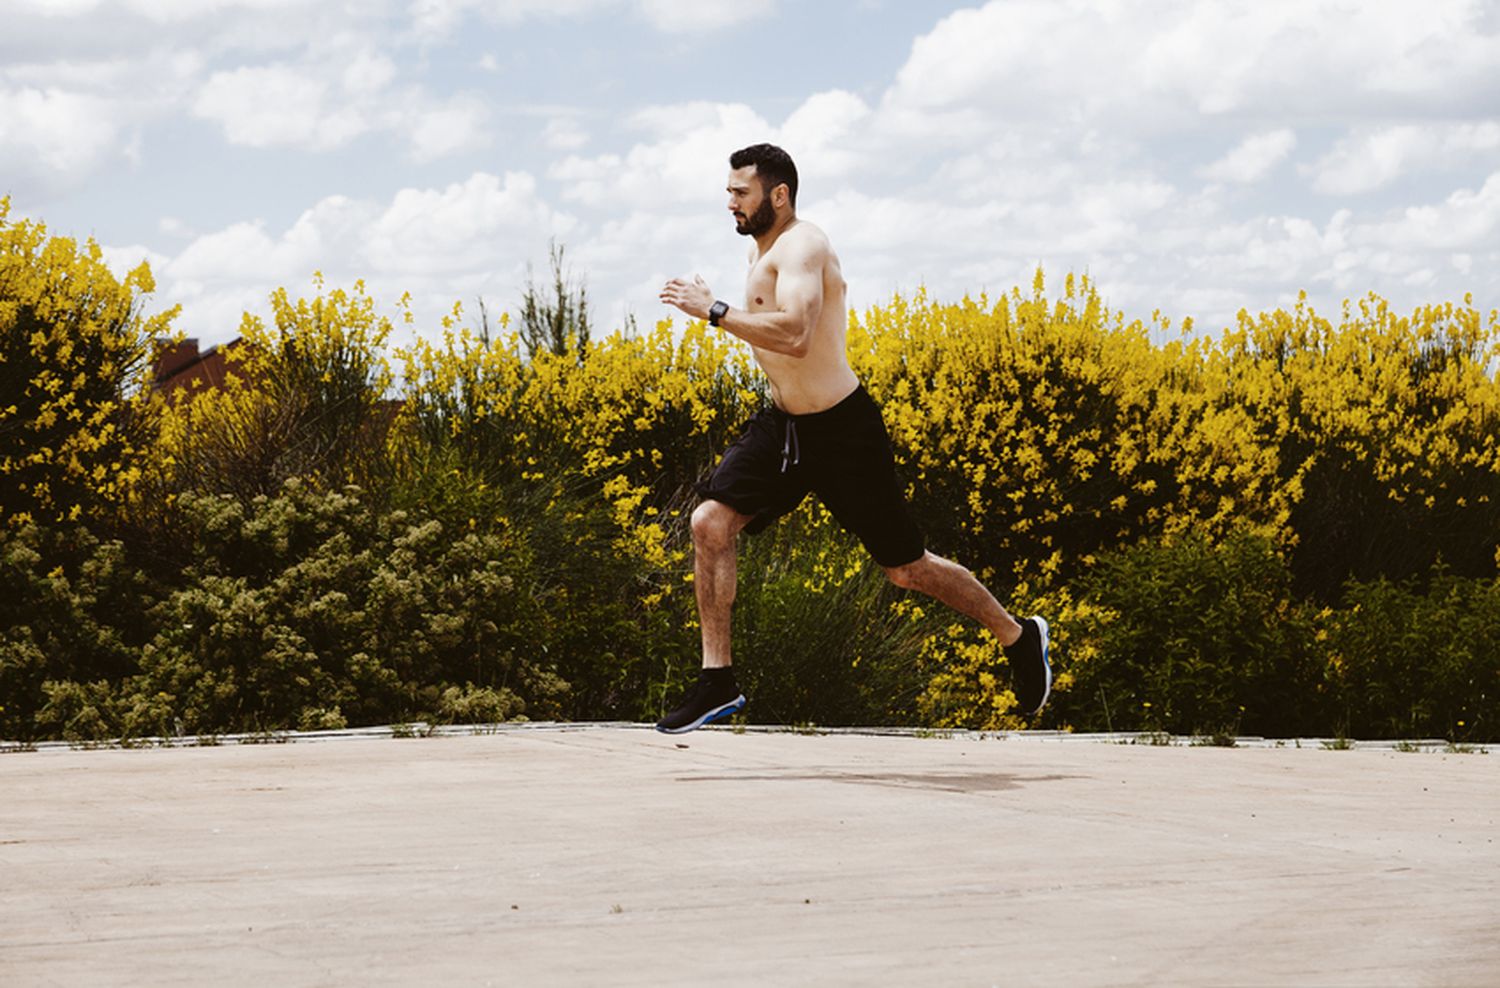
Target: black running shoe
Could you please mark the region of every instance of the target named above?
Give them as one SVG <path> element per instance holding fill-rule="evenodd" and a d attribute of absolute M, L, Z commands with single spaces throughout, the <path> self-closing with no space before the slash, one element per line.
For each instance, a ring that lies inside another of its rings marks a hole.
<path fill-rule="evenodd" d="M 727 717 L 743 708 L 747 702 L 737 684 L 731 668 L 721 670 L 704 670 L 693 687 L 688 690 L 680 706 L 656 723 L 657 730 L 671 734 L 685 733 L 717 720 Z"/>
<path fill-rule="evenodd" d="M 1049 660 L 1049 625 L 1040 615 L 1021 621 L 1023 635 L 1017 642 L 1004 648 L 1012 671 L 1012 684 L 1019 711 L 1027 716 L 1039 713 L 1048 699 L 1052 678 Z"/>

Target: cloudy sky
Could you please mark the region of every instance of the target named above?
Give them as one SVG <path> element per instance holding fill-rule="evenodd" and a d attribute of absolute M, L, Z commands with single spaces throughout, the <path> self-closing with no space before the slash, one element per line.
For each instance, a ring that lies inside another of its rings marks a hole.
<path fill-rule="evenodd" d="M 857 309 L 923 285 L 943 299 L 1029 283 L 1032 270 L 1090 272 L 1109 303 L 1134 318 L 1159 310 L 1209 330 L 1307 291 L 1321 309 L 1373 289 L 1403 308 L 1472 294 L 1482 309 L 1500 306 L 1500 0 L 991 0 L 0 0 L 0 193 L 12 196 L 12 215 L 44 220 L 54 232 L 98 239 L 119 272 L 147 258 L 159 280 L 154 310 L 181 302 L 179 328 L 212 344 L 234 337 L 242 311 L 264 312 L 273 287 L 308 293 L 315 270 L 337 285 L 364 278 L 384 307 L 409 290 L 423 333 L 457 300 L 514 310 L 530 264 L 544 274 L 549 241 L 563 244 L 606 322 L 666 316 L 655 291 L 668 275 L 699 272 L 726 298 L 739 297 L 746 249 L 723 205 L 727 152 L 763 139 L 787 146 L 801 169 L 800 214 L 825 228 L 842 258 Z"/>

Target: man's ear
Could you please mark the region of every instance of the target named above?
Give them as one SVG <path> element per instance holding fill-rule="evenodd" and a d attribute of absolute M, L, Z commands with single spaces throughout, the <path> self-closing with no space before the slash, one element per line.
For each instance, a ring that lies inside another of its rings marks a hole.
<path fill-rule="evenodd" d="M 773 207 L 779 209 L 788 205 L 790 200 L 790 195 L 789 188 L 784 182 L 776 186 L 772 191 L 772 203 Z"/>

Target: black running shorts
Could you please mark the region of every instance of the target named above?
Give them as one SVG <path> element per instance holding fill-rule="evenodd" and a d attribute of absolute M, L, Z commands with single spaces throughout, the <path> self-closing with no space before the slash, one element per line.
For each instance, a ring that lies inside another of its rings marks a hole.
<path fill-rule="evenodd" d="M 911 518 L 895 474 L 891 444 L 878 406 L 861 385 L 832 409 L 806 415 L 791 415 L 772 405 L 752 416 L 743 435 L 729 447 L 712 476 L 696 488 L 702 498 L 715 500 L 753 518 L 744 531 L 755 535 L 780 517 L 794 510 L 810 491 L 816 494 L 843 528 L 857 536 L 881 567 L 896 567 L 919 560 L 925 552 L 924 537 Z"/>

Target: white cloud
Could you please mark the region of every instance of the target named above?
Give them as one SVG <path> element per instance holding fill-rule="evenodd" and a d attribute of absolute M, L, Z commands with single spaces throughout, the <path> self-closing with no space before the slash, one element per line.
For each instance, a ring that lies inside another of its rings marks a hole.
<path fill-rule="evenodd" d="M 370 96 L 377 95 L 393 81 L 396 75 L 396 65 L 385 55 L 363 50 L 341 73 L 342 88 L 353 96 Z"/>
<path fill-rule="evenodd" d="M 1419 5 L 1399 0 L 1377 0 L 1352 7 L 1342 3 L 1269 0 L 1250 5 L 1161 0 L 1143 11 L 1139 5 L 1088 0 L 994 0 L 981 8 L 957 11 L 916 41 L 887 98 L 915 123 L 921 113 L 977 112 L 988 118 L 1043 120 L 1065 127 L 1108 118 L 1151 130 L 1202 115 L 1253 118 L 1273 113 L 1288 121 L 1324 121 L 1335 115 L 1381 116 L 1396 108 L 1449 113 L 1485 106 L 1500 59 L 1500 34 L 1478 29 L 1487 9 L 1484 0 L 1437 0 Z"/>
<path fill-rule="evenodd" d="M 264 11 L 279 12 L 290 8 L 312 6 L 314 0 L 123 0 L 124 7 L 153 21 L 167 23 L 218 16 L 235 11 Z"/>
<path fill-rule="evenodd" d="M 143 262 L 148 264 L 154 273 L 162 270 L 169 261 L 169 257 L 145 245 L 115 246 L 101 245 L 101 254 L 106 265 L 114 272 L 124 273 L 133 270 Z M 175 300 L 163 300 L 158 297 L 158 309 L 169 307 Z"/>
<path fill-rule="evenodd" d="M 331 105 L 327 83 L 301 68 L 277 64 L 216 72 L 208 79 L 193 106 L 194 114 L 219 124 L 230 142 L 252 147 L 295 146 L 324 150 L 342 145 L 367 130 L 370 125 L 356 107 Z"/>
<path fill-rule="evenodd" d="M 99 5 L 100 0 L 15 0 L 18 6 L 26 8 L 29 13 L 55 19 L 74 17 L 90 12 Z"/>
<path fill-rule="evenodd" d="M 847 175 L 869 161 L 861 131 L 872 117 L 872 110 L 858 95 L 842 90 L 833 90 L 812 95 L 789 116 L 776 133 L 776 138 L 799 162 L 799 179 L 836 179 Z"/>
<path fill-rule="evenodd" d="M 544 146 L 553 151 L 577 151 L 588 143 L 589 137 L 575 119 L 564 116 L 550 119 L 542 132 L 541 139 Z"/>
<path fill-rule="evenodd" d="M 504 177 L 479 172 L 466 181 L 439 189 L 403 189 L 365 232 L 366 244 L 361 253 L 376 271 L 385 273 L 398 271 L 437 275 L 447 272 L 475 271 L 475 266 L 508 254 L 507 241 L 543 240 L 555 233 L 564 235 L 572 229 L 572 219 L 549 208 L 538 195 L 535 179 L 524 173 L 507 173 Z"/>
<path fill-rule="evenodd" d="M 798 162 L 799 178 L 830 182 L 874 161 L 862 151 L 865 143 L 861 130 L 873 113 L 859 96 L 835 89 L 808 97 L 778 128 L 747 105 L 704 101 L 646 107 L 631 115 L 626 123 L 645 138 L 621 154 L 612 152 L 590 157 L 570 155 L 550 168 L 548 176 L 562 183 L 564 198 L 592 206 L 635 201 L 653 202 L 666 209 L 686 206 L 695 209 L 719 204 L 731 151 L 750 144 L 769 140 L 787 148 Z"/>
<path fill-rule="evenodd" d="M 0 163 L 6 171 L 35 173 L 42 178 L 75 180 L 105 161 L 117 150 L 118 122 L 110 101 L 90 94 L 71 92 L 51 87 L 43 89 L 25 87 L 13 89 L 0 87 Z"/>
<path fill-rule="evenodd" d="M 1311 166 L 1314 188 L 1322 193 L 1342 196 L 1366 192 L 1384 185 L 1396 178 L 1418 158 L 1423 156 L 1423 128 L 1409 125 L 1398 125 L 1347 137 Z"/>
<path fill-rule="evenodd" d="M 476 16 L 504 24 L 515 24 L 532 17 L 577 17 L 618 2 L 618 0 L 412 0 L 408 7 L 412 26 L 420 37 L 432 40 L 444 38 L 452 34 L 467 17 Z"/>
<path fill-rule="evenodd" d="M 1392 250 L 1426 250 L 1442 252 L 1491 248 L 1500 241 L 1500 171 L 1493 172 L 1477 191 L 1468 188 L 1456 190 L 1440 203 L 1408 207 L 1395 216 L 1370 224 L 1365 231 L 1372 242 Z"/>
<path fill-rule="evenodd" d="M 157 48 L 129 57 L 61 58 L 0 62 L 0 170 L 11 191 L 58 192 L 82 186 L 102 168 L 142 165 L 146 154 L 142 127 L 169 112 L 191 88 L 203 62 L 196 53 Z"/>
<path fill-rule="evenodd" d="M 286 229 L 277 233 L 261 221 L 238 222 L 196 237 L 175 255 L 149 254 L 160 285 L 159 297 L 185 306 L 177 327 L 210 342 L 221 342 L 237 334 L 242 311 L 266 316 L 268 295 L 276 288 L 304 286 L 315 271 L 323 271 L 330 285 L 346 285 L 363 278 L 376 298 L 390 308 L 403 292 L 411 291 L 420 328 L 432 330 L 457 298 L 467 302 L 484 293 L 498 310 L 512 301 L 507 296 L 521 284 L 527 262 L 544 253 L 550 239 L 567 242 L 578 221 L 549 207 L 539 196 L 534 178 L 524 173 L 480 174 L 442 188 L 402 188 L 387 203 L 331 195 L 306 210 Z M 116 248 L 108 256 L 125 260 L 139 261 L 138 248 Z"/>
<path fill-rule="evenodd" d="M 278 64 L 241 68 L 213 73 L 192 105 L 195 115 L 219 124 L 229 142 L 251 147 L 292 147 L 321 151 L 339 148 L 362 136 L 377 132 L 391 133 L 406 140 L 415 159 L 426 162 L 487 143 L 487 110 L 477 98 L 462 94 L 435 101 L 418 88 L 389 91 L 395 68 L 386 57 L 361 51 L 343 70 L 328 75 L 326 69 Z"/>
<path fill-rule="evenodd" d="M 1226 155 L 1204 169 L 1202 174 L 1211 180 L 1241 184 L 1248 184 L 1260 181 L 1293 150 L 1296 144 L 1295 134 L 1289 129 L 1283 128 L 1249 135 Z"/>
<path fill-rule="evenodd" d="M 727 156 L 733 149 L 767 138 L 771 125 L 746 105 L 695 102 L 677 105 L 648 107 L 632 115 L 629 126 L 646 134 L 647 140 L 631 147 L 624 155 L 609 153 L 589 158 L 571 155 L 549 169 L 548 176 L 564 184 L 563 198 L 590 206 L 621 206 L 647 202 L 659 209 L 671 210 L 688 203 L 697 208 L 720 201 L 727 168 Z"/>
<path fill-rule="evenodd" d="M 467 17 L 476 16 L 498 23 L 512 25 L 534 18 L 580 19 L 587 16 L 628 9 L 658 31 L 675 35 L 711 32 L 775 14 L 775 0 L 747 3 L 742 0 L 586 0 L 413 0 L 409 8 L 412 27 L 421 38 L 433 40 L 449 37 Z"/>
<path fill-rule="evenodd" d="M 419 162 L 429 161 L 488 145 L 488 110 L 478 98 L 460 95 L 441 103 L 431 103 L 419 94 L 395 105 L 395 111 L 386 116 L 384 124 L 387 129 L 407 136 L 413 156 Z"/>
<path fill-rule="evenodd" d="M 0 69 L 0 75 L 17 85 L 57 89 L 77 93 L 90 93 L 103 97 L 119 97 L 124 90 L 129 90 L 131 104 L 177 97 L 199 76 L 204 63 L 203 55 L 193 51 L 172 51 L 166 47 L 126 57 L 111 57 L 87 59 L 70 57 L 15 63 Z"/>
<path fill-rule="evenodd" d="M 1355 195 L 1378 189 L 1416 170 L 1451 164 L 1458 158 L 1471 157 L 1476 153 L 1500 151 L 1500 122 L 1491 120 L 1476 123 L 1400 124 L 1360 130 L 1348 135 L 1309 168 L 1315 190 L 1328 195 Z"/>
<path fill-rule="evenodd" d="M 771 0 L 750 3 L 743 0 L 638 0 L 638 8 L 642 16 L 656 29 L 668 33 L 694 33 L 719 30 L 755 19 L 774 15 L 776 4 Z"/>

